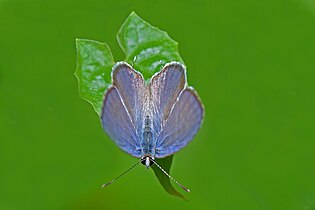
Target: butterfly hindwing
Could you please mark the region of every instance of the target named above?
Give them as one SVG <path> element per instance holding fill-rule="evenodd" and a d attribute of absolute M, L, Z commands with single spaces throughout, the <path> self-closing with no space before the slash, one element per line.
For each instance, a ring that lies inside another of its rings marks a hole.
<path fill-rule="evenodd" d="M 136 133 L 135 127 L 132 122 L 131 118 L 122 100 L 121 96 L 119 92 L 115 86 L 111 86 L 106 92 L 102 110 L 101 119 L 102 124 L 103 128 L 108 134 L 111 138 L 121 149 L 135 157 L 140 157 L 141 155 L 140 143 L 138 141 Z"/>

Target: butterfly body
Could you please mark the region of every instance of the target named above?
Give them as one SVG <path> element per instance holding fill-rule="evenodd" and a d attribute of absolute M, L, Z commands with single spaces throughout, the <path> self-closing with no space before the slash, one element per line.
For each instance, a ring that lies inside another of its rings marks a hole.
<path fill-rule="evenodd" d="M 150 116 L 146 116 L 145 118 L 144 125 L 144 131 L 143 131 L 141 144 L 142 150 L 142 156 L 153 156 L 154 158 L 154 137 L 151 126 L 151 121 L 149 117 Z"/>
<path fill-rule="evenodd" d="M 192 88 L 187 86 L 186 77 L 186 71 L 184 66 L 177 62 L 172 62 L 165 65 L 161 71 L 152 76 L 149 82 L 146 83 L 141 73 L 135 70 L 128 64 L 124 62 L 119 62 L 113 67 L 112 76 L 112 85 L 105 94 L 101 117 L 102 126 L 112 139 L 122 150 L 135 157 L 140 158 L 142 163 L 148 167 L 151 165 L 155 158 L 162 158 L 173 154 L 178 151 L 189 143 L 197 132 L 201 124 L 204 112 L 203 107 L 196 92 Z"/>

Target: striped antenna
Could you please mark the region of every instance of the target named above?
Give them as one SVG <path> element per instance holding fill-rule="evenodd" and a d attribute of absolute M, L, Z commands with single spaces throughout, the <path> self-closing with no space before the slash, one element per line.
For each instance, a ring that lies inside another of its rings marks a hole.
<path fill-rule="evenodd" d="M 173 181 L 184 190 L 187 192 L 190 192 L 190 190 L 181 184 L 167 173 L 161 166 L 157 164 L 157 163 L 154 159 L 150 158 L 150 159 L 161 171 Z"/>
<path fill-rule="evenodd" d="M 138 162 L 132 166 L 124 172 L 109 182 L 105 184 L 102 185 L 102 189 L 103 188 L 111 184 L 127 173 L 139 164 L 141 162 Z"/>

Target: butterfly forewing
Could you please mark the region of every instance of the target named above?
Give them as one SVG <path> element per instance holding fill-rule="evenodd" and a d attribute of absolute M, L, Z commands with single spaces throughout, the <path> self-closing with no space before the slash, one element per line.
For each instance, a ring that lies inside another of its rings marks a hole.
<path fill-rule="evenodd" d="M 124 62 L 119 62 L 114 66 L 112 74 L 113 82 L 113 86 L 115 86 L 120 94 L 123 102 L 131 118 L 132 122 L 136 128 L 142 127 L 138 123 L 142 122 L 143 116 L 143 105 L 146 92 L 145 91 L 144 80 L 141 74 L 136 71 L 128 64 Z"/>
<path fill-rule="evenodd" d="M 203 108 L 201 103 L 195 91 L 187 87 L 180 95 L 178 100 L 175 104 L 161 131 L 156 143 L 156 158 L 162 158 L 172 154 L 176 152 L 188 144 L 193 138 L 197 132 L 201 124 L 203 116 Z"/>
<path fill-rule="evenodd" d="M 133 156 L 137 157 L 141 157 L 141 152 L 140 145 L 137 138 L 135 127 L 132 122 L 131 118 L 123 102 L 120 94 L 115 86 L 111 86 L 106 92 L 103 106 L 102 110 L 101 119 L 102 125 L 104 129 L 115 143 L 123 150 Z"/>
<path fill-rule="evenodd" d="M 159 133 L 163 127 L 165 122 L 169 115 L 172 107 L 178 98 L 179 95 L 186 85 L 186 74 L 184 66 L 182 64 L 175 62 L 171 62 L 164 67 L 160 72 L 153 76 L 150 84 L 151 98 L 153 117 L 154 115 L 153 121 L 154 127 L 156 132 Z"/>

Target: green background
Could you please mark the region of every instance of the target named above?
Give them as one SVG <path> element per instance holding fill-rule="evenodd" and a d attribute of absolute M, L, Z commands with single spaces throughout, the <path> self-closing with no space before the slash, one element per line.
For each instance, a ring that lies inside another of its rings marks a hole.
<path fill-rule="evenodd" d="M 154 209 L 265 210 L 315 210 L 315 133 L 314 129 L 315 105 L 314 92 L 315 48 L 315 2 L 310 0 L 274 0 L 258 1 L 245 0 L 177 1 L 111 1 L 93 0 L 89 1 L 61 0 L 52 1 L 44 0 L 0 0 L 0 210 L 79 209 Z M 100 189 L 101 185 L 119 174 L 137 161 L 119 150 L 108 138 L 102 129 L 97 115 L 90 104 L 79 98 L 76 78 L 74 74 L 76 61 L 75 38 L 86 38 L 108 43 L 117 61 L 125 59 L 115 37 L 122 23 L 133 9 L 143 19 L 165 31 L 178 42 L 181 55 L 187 65 L 189 82 L 198 92 L 205 106 L 206 116 L 203 126 L 191 144 L 174 156 L 172 175 L 191 189 L 191 193 L 184 192 L 189 202 L 168 195 L 162 188 L 151 170 L 139 167 L 108 188 Z"/>

